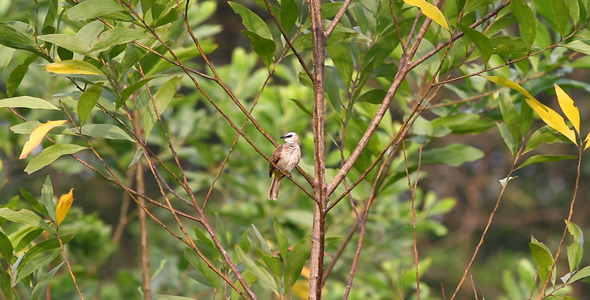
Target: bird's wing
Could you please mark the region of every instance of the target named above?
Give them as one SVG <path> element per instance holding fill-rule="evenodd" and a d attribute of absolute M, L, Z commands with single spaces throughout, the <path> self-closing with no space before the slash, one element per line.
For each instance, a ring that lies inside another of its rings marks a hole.
<path fill-rule="evenodd" d="M 273 172 L 276 168 L 275 165 L 277 165 L 280 159 L 281 154 L 283 147 L 283 145 L 279 145 L 273 152 L 271 157 L 270 160 L 272 163 L 269 164 L 269 177 L 271 177 Z M 274 166 L 273 164 L 274 162 Z"/>

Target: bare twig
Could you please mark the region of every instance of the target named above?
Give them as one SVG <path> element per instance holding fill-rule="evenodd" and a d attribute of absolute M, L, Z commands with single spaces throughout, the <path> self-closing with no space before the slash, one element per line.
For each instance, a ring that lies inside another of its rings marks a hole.
<path fill-rule="evenodd" d="M 465 280 L 467 276 L 484 241 L 486 235 L 491 225 L 495 215 L 499 207 L 502 198 L 507 186 L 508 186 L 508 182 L 516 168 L 518 160 L 519 160 L 523 150 L 522 145 L 515 154 L 512 166 L 510 170 L 506 176 L 506 180 L 502 186 L 501 190 L 498 196 L 494 207 L 489 217 L 486 225 L 478 243 L 470 260 L 453 294 L 450 299 L 453 300 L 457 295 Z"/>

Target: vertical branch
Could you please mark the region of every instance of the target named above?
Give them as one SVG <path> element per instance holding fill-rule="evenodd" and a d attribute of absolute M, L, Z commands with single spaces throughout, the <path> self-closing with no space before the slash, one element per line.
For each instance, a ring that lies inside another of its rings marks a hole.
<path fill-rule="evenodd" d="M 574 205 L 577 197 L 577 193 L 579 189 L 579 184 L 581 175 L 581 171 L 582 155 L 584 150 L 582 141 L 578 147 L 578 153 L 577 172 L 575 181 L 575 185 L 573 194 L 569 209 L 568 217 L 565 221 L 565 227 L 557 249 L 557 251 L 549 273 L 555 272 L 555 268 L 563 246 L 566 237 L 569 229 L 569 225 L 571 221 L 573 214 Z M 537 299 L 543 299 L 545 295 L 545 292 L 549 284 L 551 276 L 548 276 L 544 282 L 540 293 Z"/>
<path fill-rule="evenodd" d="M 325 155 L 324 130 L 324 111 L 325 107 L 324 98 L 324 69 L 326 36 L 322 27 L 322 13 L 320 0 L 310 0 L 308 4 L 311 18 L 314 74 L 313 75 L 314 96 L 313 115 L 314 153 L 314 166 L 315 172 L 314 185 L 315 203 L 314 201 L 313 224 L 311 242 L 311 253 L 310 274 L 309 299 L 314 300 L 321 299 L 321 294 L 323 271 L 323 263 L 325 228 L 325 217 L 326 213 L 325 208 L 327 201 L 325 185 L 325 163 L 324 159 Z"/>
<path fill-rule="evenodd" d="M 139 204 L 138 220 L 140 224 L 140 236 L 141 256 L 142 278 L 142 287 L 144 299 L 148 300 L 152 299 L 151 294 L 151 280 L 149 258 L 147 223 L 147 215 L 144 209 L 140 209 L 145 206 L 145 199 L 138 197 Z M 145 194 L 145 186 L 143 170 L 143 166 L 141 162 L 138 162 L 136 169 L 136 189 L 139 194 Z M 135 130 L 138 137 L 140 134 L 139 118 L 140 116 L 139 111 L 134 111 L 134 122 L 136 122 Z"/>

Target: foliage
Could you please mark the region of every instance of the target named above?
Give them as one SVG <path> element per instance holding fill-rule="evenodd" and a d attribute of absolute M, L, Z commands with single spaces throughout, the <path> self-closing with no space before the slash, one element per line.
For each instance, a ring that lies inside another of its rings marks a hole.
<path fill-rule="evenodd" d="M 585 119 L 568 93 L 576 89 L 588 90 L 588 84 L 566 77 L 578 69 L 589 68 L 588 1 L 428 1 L 424 0 L 336 2 L 289 0 L 228 4 L 242 21 L 244 38 L 253 50 L 232 49 L 228 64 L 221 63 L 217 41 L 222 29 L 213 19 L 219 1 L 101 0 L 48 0 L 22 3 L 0 12 L 7 18 L 0 25 L 0 78 L 6 83 L 0 104 L 5 121 L 0 136 L 2 155 L 15 164 L 31 178 L 52 172 L 51 180 L 69 183 L 57 203 L 48 176 L 37 198 L 24 188 L 0 209 L 2 267 L 0 271 L 0 288 L 7 299 L 35 299 L 48 290 L 55 299 L 72 297 L 169 299 L 177 296 L 211 298 L 283 299 L 298 298 L 437 299 L 478 293 L 472 277 L 473 292 L 464 286 L 488 235 L 506 190 L 518 169 L 535 164 L 577 159 L 575 182 L 562 236 L 553 250 L 533 237 L 529 245 L 531 257 L 516 264 L 518 278 L 508 269 L 503 271 L 504 298 L 570 299 L 575 292 L 571 285 L 590 276 L 588 267 L 582 267 L 583 232 L 572 220 L 581 174 L 582 155 L 590 143 L 581 123 Z M 456 206 L 459 200 L 438 195 L 428 181 L 435 166 L 459 169 L 487 156 L 478 143 L 497 129 L 513 157 L 513 162 L 501 171 L 505 177 L 478 241 L 449 281 L 434 277 L 435 252 L 422 253 L 423 241 L 440 240 L 450 232 L 443 220 Z M 278 203 L 265 201 L 267 162 L 280 132 L 300 132 L 303 156 L 296 171 L 284 182 Z M 119 243 L 127 244 L 125 228 L 137 241 L 136 269 L 117 268 L 117 276 L 99 278 Z M 75 195 L 90 207 L 116 202 L 118 219 L 114 231 L 95 215 L 69 209 Z M 529 154 L 546 142 L 577 147 L 575 154 Z M 115 184 L 124 195 L 100 190 L 98 181 Z M 561 251 L 567 254 L 568 272 L 557 273 Z M 556 99 L 561 113 L 546 102 L 547 95 Z M 471 141 L 451 141 L 457 136 L 474 135 Z M 537 129 L 536 115 L 548 126 Z M 82 178 L 94 182 L 84 190 Z M 568 231 L 574 242 L 564 246 Z"/>

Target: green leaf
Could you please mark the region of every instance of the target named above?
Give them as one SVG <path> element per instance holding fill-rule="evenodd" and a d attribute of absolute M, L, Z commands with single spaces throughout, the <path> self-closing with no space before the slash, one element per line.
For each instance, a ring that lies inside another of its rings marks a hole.
<path fill-rule="evenodd" d="M 536 155 L 528 158 L 521 164 L 514 170 L 516 170 L 532 164 L 538 163 L 553 162 L 562 160 L 567 159 L 576 159 L 577 157 L 573 155 Z"/>
<path fill-rule="evenodd" d="M 296 0 L 281 0 L 280 3 L 281 4 L 280 17 L 281 24 L 286 33 L 289 34 L 299 16 L 299 9 L 295 1 Z"/>
<path fill-rule="evenodd" d="M 28 34 L 23 30 L 18 29 L 17 27 L 9 24 L 0 24 L 0 44 L 10 48 L 26 50 L 33 53 L 38 55 L 49 61 L 52 61 L 52 58 L 45 54 L 35 42 L 32 36 Z"/>
<path fill-rule="evenodd" d="M 269 28 L 266 24 L 260 17 L 250 10 L 244 6 L 235 2 L 229 1 L 229 4 L 233 10 L 241 16 L 243 24 L 250 32 L 254 33 L 263 39 L 272 40 L 272 35 Z"/>
<path fill-rule="evenodd" d="M 176 92 L 176 88 L 178 84 L 182 78 L 181 76 L 175 76 L 169 80 L 163 85 L 159 88 L 158 92 L 154 96 L 154 100 L 157 112 L 157 116 L 151 101 L 148 105 L 147 113 L 144 114 L 144 132 L 147 137 L 151 131 L 156 123 L 158 119 L 158 115 L 161 115 L 168 106 L 174 96 Z"/>
<path fill-rule="evenodd" d="M 570 141 L 568 138 L 560 134 L 554 129 L 547 125 L 534 132 L 529 139 L 526 146 L 524 153 L 534 150 L 542 143 L 546 143 L 550 144 L 559 142 L 562 143 L 569 143 Z"/>
<path fill-rule="evenodd" d="M 11 276 L 4 268 L 0 268 L 0 286 L 3 292 L 6 299 L 15 299 L 13 296 L 13 289 L 11 285 Z"/>
<path fill-rule="evenodd" d="M 86 89 L 81 95 L 78 101 L 77 106 L 77 110 L 81 126 L 83 124 L 90 113 L 98 101 L 101 95 L 102 91 L 103 82 L 99 82 Z"/>
<path fill-rule="evenodd" d="M 530 251 L 538 271 L 540 280 L 541 282 L 545 282 L 551 275 L 550 271 L 553 264 L 553 257 L 550 250 L 543 243 L 538 241 L 533 237 L 531 235 L 531 241 L 529 244 Z M 556 268 L 553 268 L 552 284 L 555 280 Z"/>
<path fill-rule="evenodd" d="M 100 35 L 98 40 L 92 45 L 91 52 L 95 53 L 99 53 L 107 50 L 113 46 L 121 44 L 126 44 L 133 41 L 145 38 L 151 37 L 152 35 L 142 30 L 120 27 L 116 27 L 104 32 Z"/>
<path fill-rule="evenodd" d="M 192 278 L 204 284 L 220 289 L 221 287 L 221 280 L 220 276 L 216 273 L 204 262 L 202 258 L 197 255 L 192 249 L 188 248 L 184 252 L 184 258 L 199 272 L 192 273 L 192 272 L 188 275 Z"/>
<path fill-rule="evenodd" d="M 555 21 L 557 31 L 559 32 L 562 37 L 565 33 L 565 31 L 568 27 L 569 23 L 569 11 L 567 6 L 565 0 L 550 0 L 551 10 L 552 14 L 551 14 Z"/>
<path fill-rule="evenodd" d="M 45 207 L 41 202 L 31 194 L 23 187 L 21 187 L 20 192 L 21 192 L 21 196 L 26 199 L 30 203 L 32 208 L 39 213 L 44 216 L 48 215 L 47 209 Z"/>
<path fill-rule="evenodd" d="M 577 270 L 581 261 L 583 254 L 583 249 L 581 245 L 576 243 L 573 243 L 567 246 L 567 256 L 569 268 L 570 272 Z"/>
<path fill-rule="evenodd" d="M 43 219 L 33 212 L 29 210 L 23 209 L 18 211 L 14 211 L 8 208 L 4 207 L 5 208 L 0 208 L 0 218 L 3 218 L 9 221 L 26 225 L 36 228 L 41 228 L 46 230 L 53 233 L 53 230 Z"/>
<path fill-rule="evenodd" d="M 535 40 L 536 36 L 537 27 L 536 18 L 534 14 L 528 5 L 522 0 L 511 0 L 510 5 L 512 11 L 518 22 L 519 27 L 521 36 L 529 49 Z"/>
<path fill-rule="evenodd" d="M 255 226 L 254 224 L 251 224 L 253 230 L 256 237 L 258 241 L 258 249 L 262 250 L 262 253 L 266 255 L 270 255 L 272 254 L 269 246 L 267 242 Z"/>
<path fill-rule="evenodd" d="M 291 287 L 292 287 L 299 278 L 302 270 L 307 261 L 310 257 L 311 243 L 310 237 L 308 236 L 302 239 L 295 244 L 292 249 L 289 255 L 289 258 L 286 263 L 286 272 L 285 285 Z"/>
<path fill-rule="evenodd" d="M 118 12 L 124 11 L 124 8 L 119 5 L 116 1 L 110 0 L 87 0 L 82 2 L 81 2 L 68 10 L 67 15 L 70 20 L 76 21 L 95 18 Z"/>
<path fill-rule="evenodd" d="M 464 32 L 466 37 L 475 45 L 481 54 L 484 64 L 486 64 L 493 53 L 494 47 L 492 43 L 488 37 L 482 33 L 467 26 L 460 23 L 457 23 L 459 29 Z"/>
<path fill-rule="evenodd" d="M 443 127 L 449 128 L 454 134 L 460 134 L 477 133 L 485 131 L 494 126 L 494 122 L 490 120 L 482 119 L 480 115 L 476 114 L 466 113 L 461 113 L 448 116 L 442 117 L 432 120 L 432 125 L 434 128 Z"/>
<path fill-rule="evenodd" d="M 13 255 L 13 246 L 10 240 L 4 233 L 4 232 L 0 231 L 0 255 L 5 258 L 6 262 L 11 262 Z"/>
<path fill-rule="evenodd" d="M 508 148 L 511 152 L 513 156 L 517 149 L 517 147 L 514 142 L 514 139 L 510 131 L 506 125 L 505 123 L 496 123 L 497 127 L 504 141 Z"/>
<path fill-rule="evenodd" d="M 358 96 L 357 102 L 366 102 L 374 104 L 381 104 L 383 101 L 386 95 L 387 91 L 383 89 L 372 89 L 362 94 L 359 98 Z"/>
<path fill-rule="evenodd" d="M 569 10 L 570 15 L 573 20 L 574 24 L 577 24 L 579 20 L 580 16 L 580 9 L 579 5 L 578 0 L 567 0 L 565 1 Z"/>
<path fill-rule="evenodd" d="M 16 277 L 13 277 L 13 286 L 27 276 L 28 276 L 33 272 L 37 270 L 46 268 L 48 264 L 56 258 L 61 253 L 60 244 L 58 238 L 52 238 L 39 243 L 26 252 L 17 268 L 17 272 Z M 73 235 L 67 235 L 61 237 L 63 243 L 66 244 L 73 238 Z"/>
<path fill-rule="evenodd" d="M 15 67 L 8 77 L 6 84 L 6 92 L 9 97 L 12 97 L 15 91 L 19 86 L 28 70 L 29 65 L 33 62 L 38 58 L 38 54 L 32 54 L 27 57 L 23 63 Z"/>
<path fill-rule="evenodd" d="M 574 274 L 569 281 L 570 282 L 574 282 L 584 278 L 590 277 L 590 266 L 586 266 Z"/>
<path fill-rule="evenodd" d="M 464 15 L 466 15 L 480 8 L 481 7 L 491 4 L 495 2 L 495 0 L 466 0 L 465 3 L 463 10 Z"/>
<path fill-rule="evenodd" d="M 247 269 L 259 279 L 262 283 L 273 291 L 276 295 L 280 294 L 276 283 L 271 274 L 267 270 L 260 266 L 246 254 L 243 251 L 240 247 L 236 245 L 234 254 L 235 253 L 238 259 L 245 265 Z"/>
<path fill-rule="evenodd" d="M 520 115 L 508 97 L 504 97 L 500 96 L 499 99 L 499 105 L 502 115 L 503 120 L 510 134 L 513 139 L 513 146 L 514 146 L 511 150 L 513 154 L 521 141 L 522 137 L 522 132 L 520 119 Z"/>
<path fill-rule="evenodd" d="M 444 164 L 456 167 L 466 162 L 477 160 L 484 156 L 484 153 L 479 149 L 463 144 L 456 143 L 440 148 L 427 150 L 422 153 L 421 162 L 423 164 Z M 408 160 L 417 163 L 418 159 L 418 153 L 415 153 L 409 156 Z"/>
<path fill-rule="evenodd" d="M 587 44 L 580 40 L 577 39 L 564 45 L 563 46 L 575 51 L 582 53 L 586 55 L 590 55 L 590 45 Z"/>
<path fill-rule="evenodd" d="M 287 261 L 289 256 L 289 251 L 288 246 L 289 248 L 288 240 L 287 236 L 283 228 L 276 218 L 277 217 L 273 218 L 273 226 L 278 246 L 278 249 L 283 260 L 283 261 Z"/>
<path fill-rule="evenodd" d="M 59 110 L 58 108 L 46 100 L 39 98 L 27 96 L 16 97 L 3 99 L 0 100 L 0 108 L 6 107 L 17 108 L 43 109 L 54 110 Z"/>
<path fill-rule="evenodd" d="M 132 142 L 136 142 L 132 136 L 118 126 L 111 124 L 86 124 L 81 127 L 82 134 L 93 137 L 109 139 L 116 140 L 127 140 Z"/>
<path fill-rule="evenodd" d="M 43 294 L 48 291 L 46 289 L 47 286 L 52 280 L 57 271 L 58 271 L 65 262 L 66 261 L 64 261 L 42 276 L 37 283 L 33 289 L 31 293 L 31 299 L 42 299 Z"/>
<path fill-rule="evenodd" d="M 29 174 L 37 171 L 50 164 L 63 155 L 72 154 L 88 148 L 82 146 L 71 144 L 56 144 L 50 146 L 45 149 L 31 160 L 28 164 L 24 171 Z"/>
<path fill-rule="evenodd" d="M 14 249 L 15 253 L 20 253 L 23 249 L 32 247 L 31 243 L 36 239 L 43 233 L 46 231 L 42 229 L 34 229 L 24 235 L 18 242 L 15 248 Z"/>
<path fill-rule="evenodd" d="M 155 78 L 158 78 L 155 76 L 151 76 L 153 77 L 148 77 L 139 81 L 136 82 L 130 85 L 122 91 L 121 90 L 121 94 L 120 98 L 117 98 L 116 107 L 117 111 L 120 108 L 133 93 L 144 86 L 150 81 Z"/>
<path fill-rule="evenodd" d="M 289 98 L 289 100 L 293 101 L 301 111 L 307 114 L 308 116 L 312 117 L 313 115 L 311 111 L 309 111 L 309 110 L 301 101 L 297 99 Z"/>
<path fill-rule="evenodd" d="M 575 242 L 581 245 L 582 247 L 584 244 L 584 239 L 583 232 L 574 222 L 570 221 L 568 226 L 568 230 L 569 232 L 572 236 Z"/>
<path fill-rule="evenodd" d="M 324 78 L 325 87 L 325 91 L 328 96 L 330 103 L 339 115 L 342 109 L 343 104 L 342 103 L 342 99 L 340 95 L 339 83 L 342 82 L 337 72 L 333 67 L 327 66 L 325 69 L 326 76 Z"/>
<path fill-rule="evenodd" d="M 350 86 L 354 67 L 352 55 L 351 50 L 347 44 L 337 43 L 332 43 L 327 46 L 327 50 L 329 55 L 333 62 L 335 67 L 340 75 L 345 86 Z"/>
<path fill-rule="evenodd" d="M 253 48 L 254 52 L 258 54 L 261 58 L 267 67 L 269 67 L 273 60 L 274 53 L 276 49 L 276 46 L 273 40 L 264 38 L 257 34 L 253 32 L 249 31 L 242 31 L 243 34 L 247 36 L 251 43 Z"/>
<path fill-rule="evenodd" d="M 82 40 L 77 37 L 73 35 L 63 34 L 50 34 L 38 36 L 38 39 L 45 41 L 76 53 L 82 54 L 86 54 L 90 50 L 90 46 Z"/>
<path fill-rule="evenodd" d="M 55 217 L 56 203 L 53 198 L 54 194 L 51 180 L 49 175 L 48 175 L 44 184 L 42 188 L 41 195 L 41 201 L 44 205 L 48 211 L 48 215 L 53 222 L 57 219 Z"/>

